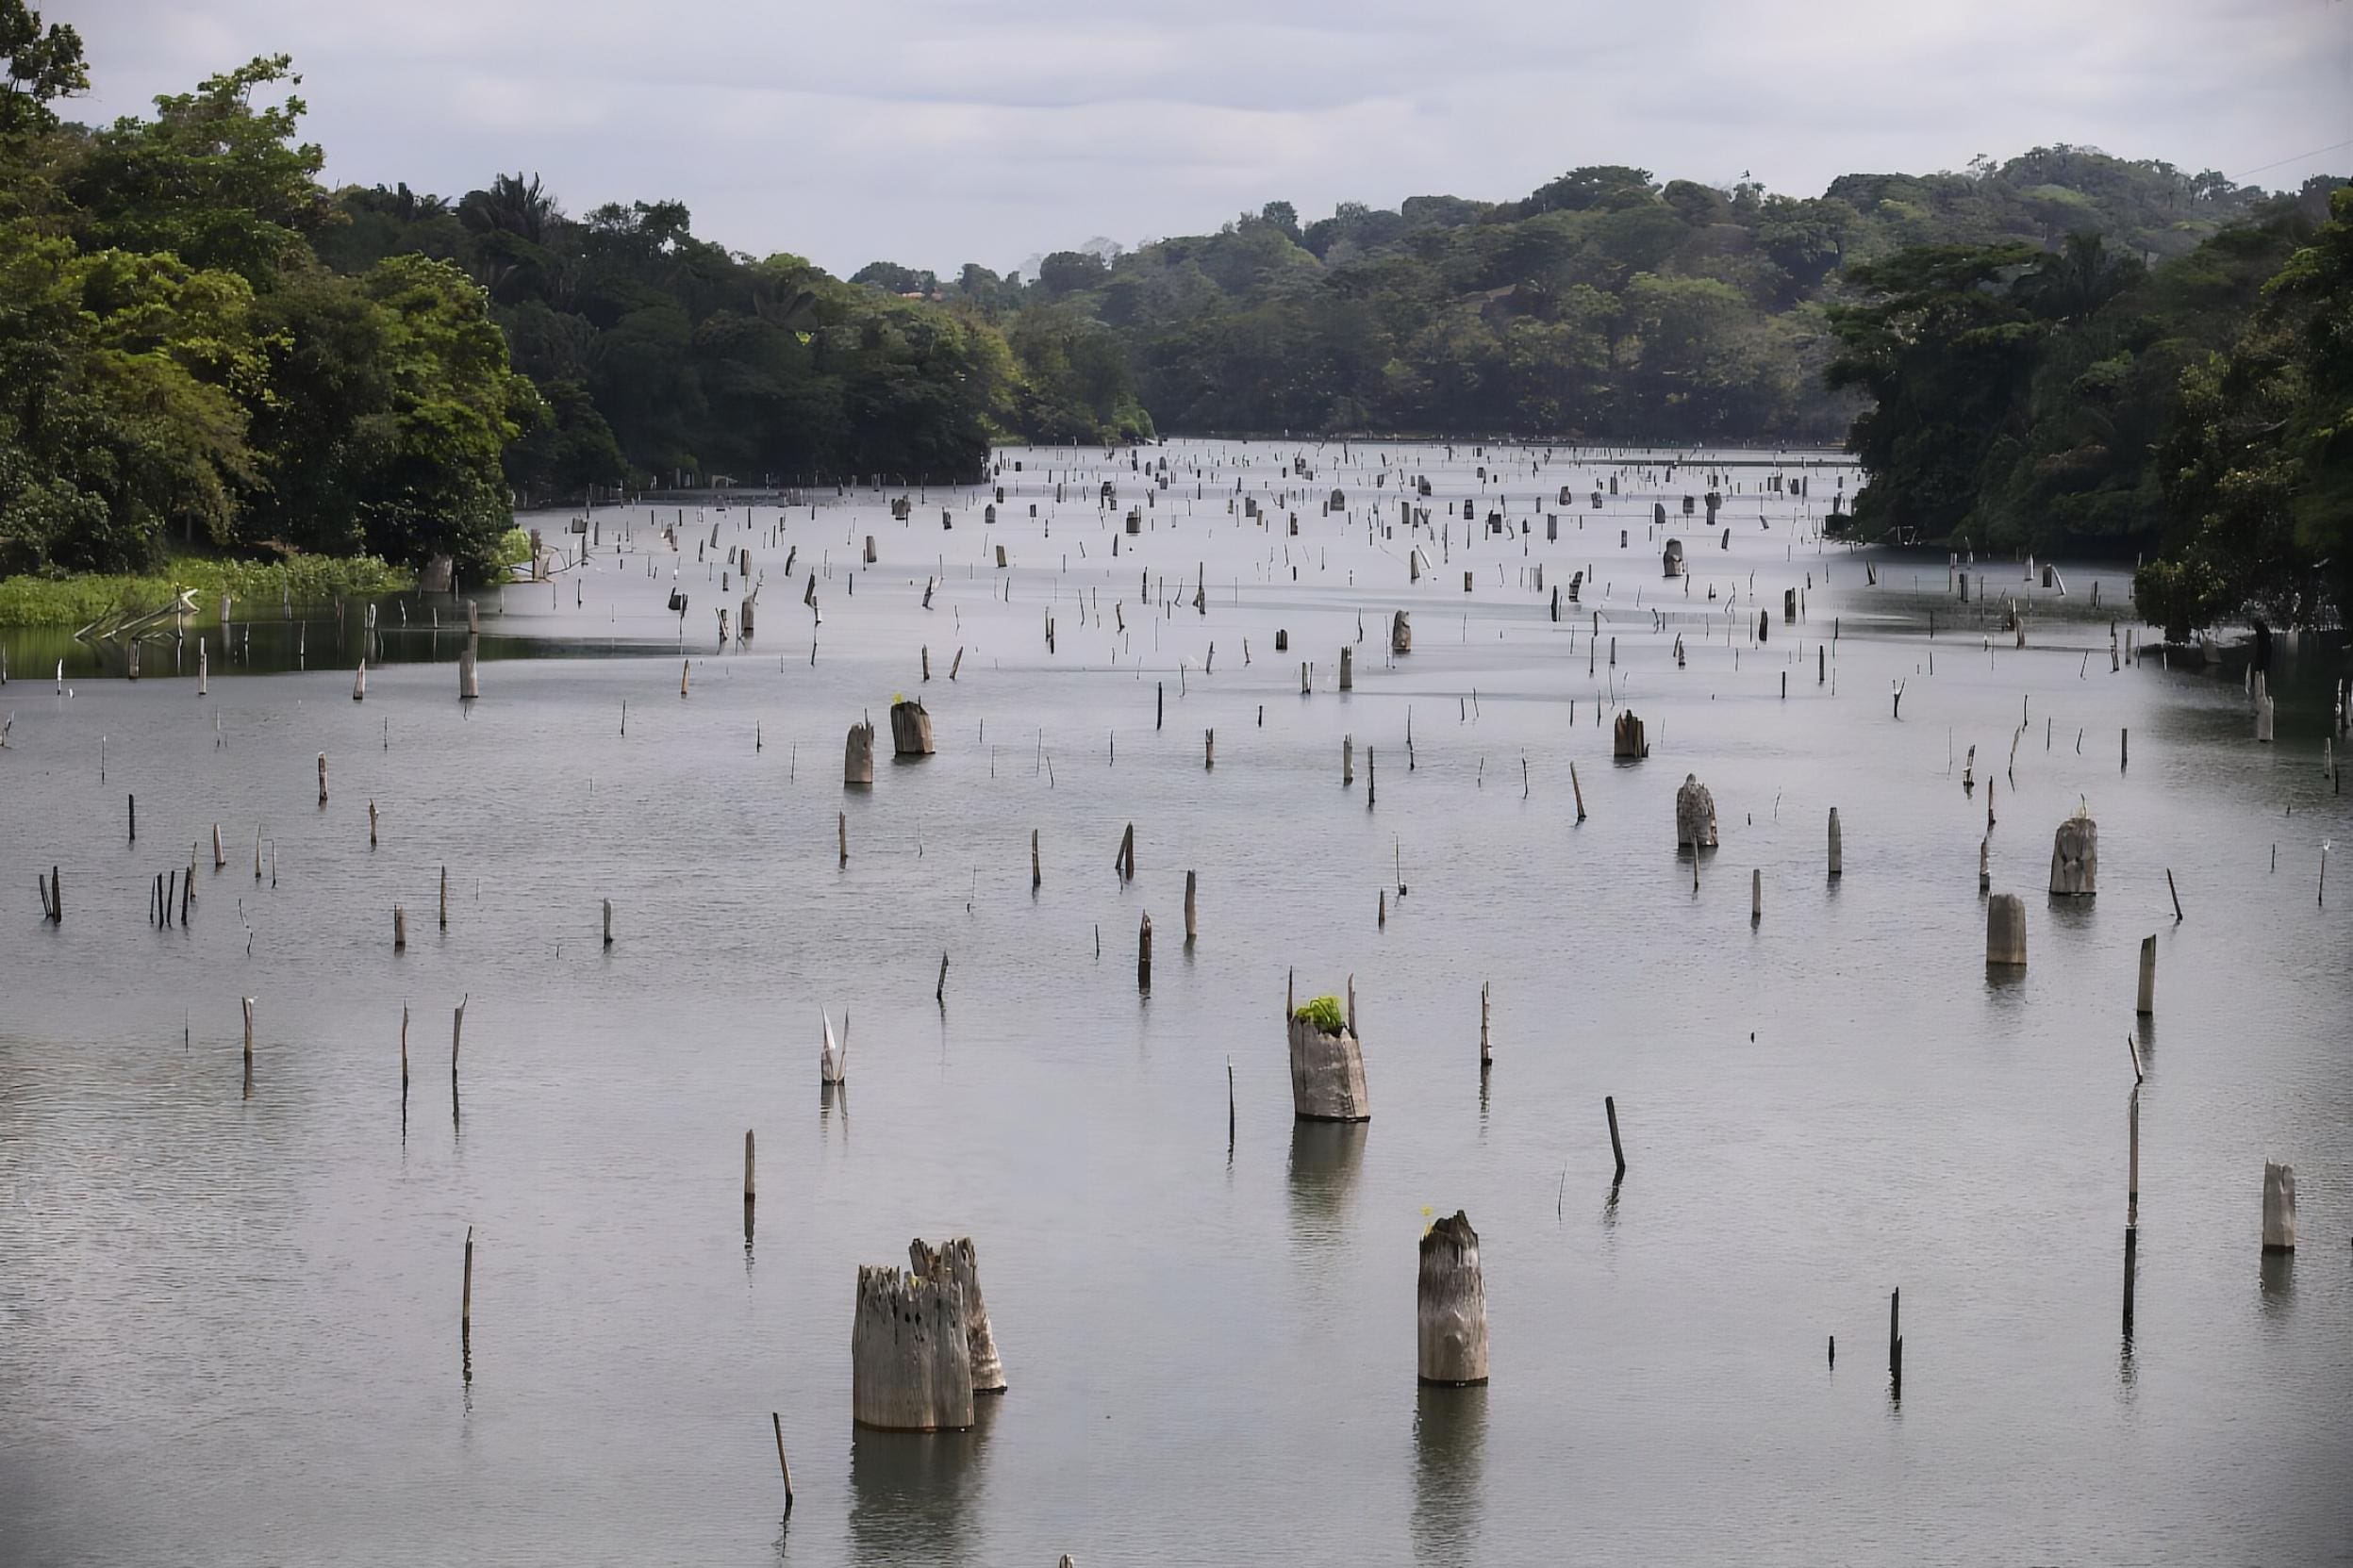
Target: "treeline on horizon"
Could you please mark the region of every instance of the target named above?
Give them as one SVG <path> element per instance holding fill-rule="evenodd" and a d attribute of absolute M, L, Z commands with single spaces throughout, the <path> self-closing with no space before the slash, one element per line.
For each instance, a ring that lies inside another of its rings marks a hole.
<path fill-rule="evenodd" d="M 2165 556 L 2144 585 L 2170 630 L 2211 623 L 2252 602 L 2304 618 L 2345 601 L 2344 502 L 2344 228 L 2326 222 L 2330 180 L 2279 196 L 2208 173 L 2060 145 L 1950 173 L 1844 175 L 1818 198 L 1713 187 L 1617 166 L 1578 168 L 1516 202 L 1415 196 L 1390 211 L 1350 203 L 1311 223 L 1279 201 L 1203 235 L 1047 255 L 1031 279 L 968 265 L 952 278 L 880 261 L 841 281 L 790 254 L 754 258 L 696 236 L 679 202 L 605 203 L 575 218 L 528 172 L 448 199 L 396 187 L 325 189 L 286 58 L 259 59 L 104 128 L 70 124 L 58 109 L 88 85 L 74 32 L 0 0 L 0 571 L 145 569 L 172 549 L 491 559 L 510 504 L 672 484 L 758 484 L 874 472 L 943 482 L 979 477 L 994 440 L 1107 444 L 1174 433 L 1514 437 L 1539 441 L 1852 443 L 1871 475 L 1848 524 L 1857 536 Z"/>

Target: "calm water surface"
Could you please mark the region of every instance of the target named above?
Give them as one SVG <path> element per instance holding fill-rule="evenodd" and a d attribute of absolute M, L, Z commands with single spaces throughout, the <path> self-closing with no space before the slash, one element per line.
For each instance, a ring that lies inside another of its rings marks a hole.
<path fill-rule="evenodd" d="M 491 655 L 461 708 L 453 602 L 388 602 L 363 704 L 349 700 L 360 612 L 265 613 L 225 659 L 150 648 L 137 685 L 53 636 L 11 635 L 0 827 L 0 1561 L 940 1563 L 2037 1562 L 2290 1564 L 2353 1560 L 2353 830 L 2321 767 L 2334 651 L 2283 651 L 2278 745 L 2256 746 L 2239 673 L 2108 660 L 2123 571 L 2063 562 L 2065 599 L 2002 562 L 1964 607 L 1937 557 L 1862 557 L 1812 536 L 1843 469 L 1815 466 L 1814 499 L 1762 494 L 1769 454 L 1727 473 L 1732 542 L 1684 522 L 1692 586 L 1661 581 L 1651 503 L 1704 489 L 1705 473 L 1553 451 L 1173 443 L 1139 536 L 1113 537 L 1147 477 L 1100 454 L 1011 451 L 996 525 L 981 491 L 926 492 L 901 524 L 871 489 L 794 510 L 687 510 L 674 554 L 639 510 L 602 515 L 592 566 L 480 597 Z M 918 1438 L 853 1431 L 847 1336 L 855 1265 L 902 1261 L 912 1235 L 973 1235 L 1012 1390 L 968 1433 Z M 1482 1233 L 1494 1358 L 1485 1390 L 1416 1388 L 1416 1242 L 1431 1216 L 1461 1207 Z M 1292 966 L 1303 997 L 1355 982 L 1375 1116 L 1358 1129 L 1293 1123 L 1280 1008 Z M 920 690 L 938 751 L 844 794 L 844 728 Z M 1989 978 L 1975 864 L 1993 781 L 1993 886 L 2026 895 L 2030 966 Z M 2120 1333 L 2130 1035 L 2146 1062 L 2135 1332 Z M 2051 830 L 2083 803 L 2100 824 L 2098 900 L 2046 899 Z M 1428 474 L 1451 535 L 1410 586 L 1397 475 Z M 1673 848 L 1672 795 L 1687 771 L 1714 788 L 1723 842 L 1697 869 Z M 754 639 L 721 647 L 714 614 L 730 545 L 766 575 Z M 2297 1166 L 2302 1250 L 2258 1252 L 2263 1160 Z M 150 885 L 204 840 L 188 926 L 145 923 Z M 820 1099 L 819 1010 L 852 1018 L 849 1092 Z M 1650 758 L 1612 762 L 1612 698 L 1647 721 Z M 738 1181 L 743 1131 L 757 1131 L 761 1196 L 748 1234 Z M 769 1413 L 782 1411 L 799 1500 L 785 1526 Z M 2134 1020 L 2137 951 L 2158 936 L 2157 1015 Z M 1888 1291 L 1902 1287 L 1902 1398 L 1885 1376 Z M 470 1357 L 456 1325 L 466 1230 L 477 1238 Z M 1618 1102 L 1630 1171 L 1614 1192 L 1602 1096 Z M 1138 999 L 1134 949 L 1142 914 L 1155 923 L 1153 991 Z M 65 922 L 41 920 L 35 873 L 63 867 Z M 1493 982 L 1495 1068 L 1477 1069 L 1480 983 Z M 1841 808 L 1846 874 L 1824 875 L 1825 816 Z M 2028 648 L 1997 630 L 2002 594 L 2027 603 Z M 1200 873 L 1200 940 L 1182 941 L 1185 871 Z M 1414 612 L 1413 654 L 1385 655 L 1392 609 Z M 259 1016 L 251 1084 L 240 1060 L 242 996 Z M 1554 623 L 1549 589 L 1597 573 Z M 468 999 L 455 1098 L 448 1031 Z M 1138 877 L 1111 869 L 1133 821 Z"/>

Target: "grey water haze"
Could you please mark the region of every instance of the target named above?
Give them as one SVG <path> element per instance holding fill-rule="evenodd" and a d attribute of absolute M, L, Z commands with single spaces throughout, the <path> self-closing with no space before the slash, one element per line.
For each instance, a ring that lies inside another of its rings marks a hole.
<path fill-rule="evenodd" d="M 485 593 L 483 700 L 456 700 L 464 608 L 445 596 L 386 602 L 364 703 L 350 701 L 359 609 L 258 606 L 197 698 L 191 640 L 126 683 L 61 634 L 1 632 L 0 1059 L 0 1561 L 975 1563 L 1660 1561 L 2311 1563 L 2353 1560 L 2353 1140 L 2350 816 L 2323 769 L 2334 652 L 2282 641 L 2277 744 L 2256 745 L 2239 667 L 2108 659 L 2129 570 L 2061 561 L 2064 598 L 2017 563 L 1978 560 L 1964 605 L 1939 554 L 1852 551 L 1815 535 L 1847 463 L 1827 454 L 1602 454 L 1567 448 L 1192 442 L 1140 449 L 1168 489 L 1119 454 L 1007 449 L 996 524 L 985 490 L 853 491 L 796 507 L 678 508 L 600 509 L 592 564 Z M 973 1236 L 1010 1388 L 963 1434 L 853 1430 L 848 1334 L 855 1265 L 901 1262 L 912 1236 Z M 1494 1373 L 1484 1389 L 1415 1385 L 1415 1247 L 1429 1220 L 1465 1208 L 1482 1241 Z M 1303 999 L 1355 983 L 1373 1118 L 1354 1128 L 1293 1121 L 1280 1009 L 1292 966 Z M 928 704 L 938 752 L 843 790 L 843 731 L 904 693 Z M 1992 788 L 1991 887 L 2026 898 L 2030 965 L 1989 972 L 1976 860 Z M 2146 1063 L 2134 1333 L 2121 1333 L 2129 1036 Z M 2097 899 L 2046 898 L 2052 830 L 2082 805 L 2100 824 Z M 713 613 L 731 545 L 764 574 L 754 637 L 721 647 Z M 1428 475 L 1451 534 L 1409 584 L 1399 476 Z M 2264 1160 L 2296 1166 L 2301 1250 L 2259 1252 Z M 1687 772 L 1714 790 L 1722 847 L 1678 854 L 1672 798 Z M 144 923 L 149 886 L 203 840 L 187 927 Z M 847 1092 L 819 1096 L 820 1010 L 851 1023 Z M 1721 460 L 1731 545 L 1679 509 Z M 1655 501 L 1688 549 L 1689 584 L 1661 580 Z M 1616 708 L 1642 716 L 1650 757 L 1611 759 Z M 2139 945 L 2158 937 L 2156 1014 L 2134 1018 Z M 1902 1396 L 1887 1380 L 1888 1292 L 1904 1299 Z M 743 1131 L 758 1133 L 760 1200 L 748 1229 L 739 1179 Z M 781 1411 L 798 1502 L 784 1512 L 769 1412 Z M 477 1243 L 468 1354 L 456 1320 L 467 1228 Z M 1615 1189 L 1602 1097 L 1616 1097 L 1630 1169 Z M 1494 1068 L 1478 1070 L 1480 984 L 1493 983 Z M 64 921 L 41 920 L 34 880 L 62 867 Z M 1154 920 L 1153 989 L 1137 995 L 1136 926 Z M 1200 874 L 1200 939 L 1182 941 L 1185 872 Z M 1825 820 L 1840 809 L 1845 873 L 1825 876 Z M 239 999 L 259 1017 L 248 1091 Z M 450 1015 L 468 1001 L 454 1097 Z M 1111 867 L 1133 821 L 1136 879 Z"/>

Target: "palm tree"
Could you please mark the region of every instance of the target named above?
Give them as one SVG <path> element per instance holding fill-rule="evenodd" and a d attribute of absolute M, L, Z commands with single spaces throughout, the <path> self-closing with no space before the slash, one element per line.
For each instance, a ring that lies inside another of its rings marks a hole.
<path fill-rule="evenodd" d="M 495 175 L 489 189 L 469 192 L 461 202 L 457 215 L 468 228 L 477 233 L 500 232 L 512 234 L 536 245 L 543 242 L 548 228 L 562 218 L 553 194 L 545 190 L 539 177 L 520 173 L 514 176 Z"/>

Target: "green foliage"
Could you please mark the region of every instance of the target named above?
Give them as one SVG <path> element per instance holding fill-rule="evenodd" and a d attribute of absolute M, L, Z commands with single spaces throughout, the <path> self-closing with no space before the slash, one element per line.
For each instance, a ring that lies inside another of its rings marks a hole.
<path fill-rule="evenodd" d="M 1294 1017 L 1313 1026 L 1322 1032 L 1332 1034 L 1341 1033 L 1346 1027 L 1346 1016 L 1341 1001 L 1335 997 L 1325 994 L 1295 1008 Z"/>
<path fill-rule="evenodd" d="M 0 72 L 0 137 L 50 128 L 57 121 L 48 105 L 58 98 L 88 91 L 89 85 L 79 33 L 69 25 L 54 24 L 43 29 L 39 16 L 21 0 L 0 0 L 0 58 L 5 58 L 6 70 Z"/>
<path fill-rule="evenodd" d="M 1869 476 L 1853 507 L 1858 536 L 1964 540 L 2011 549 L 2162 552 L 2139 569 L 2134 595 L 2142 613 L 2174 639 L 2249 612 L 2308 624 L 2353 598 L 2353 195 L 2338 190 L 2331 219 L 2315 231 L 2298 204 L 2284 203 L 2150 270 L 2087 233 L 2040 256 L 2017 246 L 1917 246 L 1848 271 L 1858 299 L 1830 312 L 1840 349 L 1828 376 L 1870 397 L 1849 437 Z"/>
<path fill-rule="evenodd" d="M 257 59 L 91 133 L 59 126 L 32 108 L 80 86 L 78 44 L 70 29 L 43 31 L 17 0 L 0 0 L 0 39 L 11 59 L 0 118 L 20 134 L 0 137 L 0 571 L 141 573 L 157 567 L 169 542 L 269 554 L 371 553 L 406 564 L 446 552 L 467 566 L 487 566 L 509 517 L 502 454 L 518 433 L 548 420 L 531 385 L 515 376 L 482 290 L 464 272 L 421 254 L 384 254 L 349 277 L 321 267 L 308 245 L 331 217 L 319 148 L 297 140 L 303 101 L 283 91 L 298 81 L 284 56 Z M 374 244 L 386 226 L 449 219 L 435 204 L 404 191 L 371 213 Z"/>

